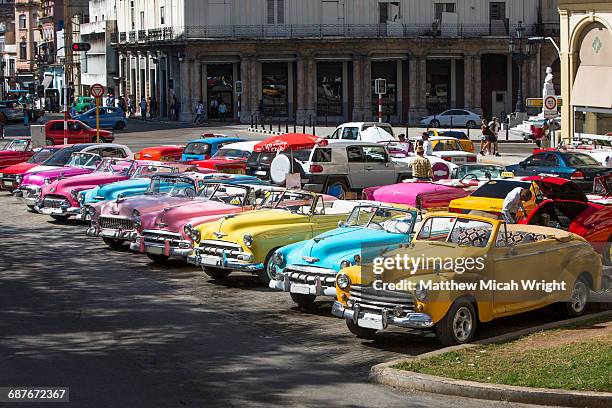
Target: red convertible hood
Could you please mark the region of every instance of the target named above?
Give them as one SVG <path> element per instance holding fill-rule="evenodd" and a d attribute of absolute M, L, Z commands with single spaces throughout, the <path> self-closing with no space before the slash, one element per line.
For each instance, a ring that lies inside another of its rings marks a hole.
<path fill-rule="evenodd" d="M 32 163 L 24 162 L 22 163 L 17 164 L 4 168 L 2 171 L 3 174 L 22 174 L 26 172 L 28 170 L 37 166 L 40 163 Z"/>
<path fill-rule="evenodd" d="M 572 181 L 558 177 L 538 176 L 530 176 L 522 179 L 522 180 L 535 182 L 543 195 L 547 198 L 553 200 L 567 200 L 585 202 L 589 202 L 585 194 L 577 184 Z"/>
<path fill-rule="evenodd" d="M 210 158 L 212 159 L 191 162 L 191 164 L 204 168 L 216 170 L 228 168 L 245 168 L 246 164 L 246 160 L 234 159 Z"/>

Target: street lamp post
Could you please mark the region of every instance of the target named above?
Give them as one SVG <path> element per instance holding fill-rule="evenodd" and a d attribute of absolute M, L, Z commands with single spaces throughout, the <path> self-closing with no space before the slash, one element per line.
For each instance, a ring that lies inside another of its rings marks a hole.
<path fill-rule="evenodd" d="M 515 63 L 518 65 L 518 79 L 517 100 L 515 110 L 521 113 L 525 112 L 525 108 L 523 100 L 523 94 L 522 90 L 523 84 L 523 65 L 528 56 L 528 54 L 523 53 L 523 35 L 525 31 L 525 27 L 523 26 L 522 21 L 519 21 L 516 30 L 515 37 L 510 37 L 509 42 L 509 50 Z M 529 53 L 530 44 L 528 42 L 526 52 Z"/>

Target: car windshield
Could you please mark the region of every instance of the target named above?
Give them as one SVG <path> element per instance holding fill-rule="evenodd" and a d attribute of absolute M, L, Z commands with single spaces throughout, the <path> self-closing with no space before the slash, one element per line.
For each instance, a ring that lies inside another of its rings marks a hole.
<path fill-rule="evenodd" d="M 210 146 L 208 143 L 200 142 L 194 142 L 187 144 L 187 145 L 184 150 L 184 154 L 188 154 L 199 155 L 207 154 L 210 150 Z"/>
<path fill-rule="evenodd" d="M 493 231 L 493 227 L 492 223 L 467 218 L 447 217 L 430 217 L 424 221 L 416 239 L 419 241 L 431 241 L 448 243 L 467 246 L 481 247 L 485 247 L 490 240 Z"/>
<path fill-rule="evenodd" d="M 390 233 L 403 234 L 408 234 L 412 232 L 416 214 L 410 211 L 397 209 L 389 207 L 388 208 L 376 206 L 357 206 L 352 211 L 345 223 L 346 226 L 353 227 L 363 227 L 376 230 L 383 230 Z"/>
<path fill-rule="evenodd" d="M 18 151 L 20 152 L 25 151 L 28 146 L 29 142 L 28 140 L 20 139 L 16 139 L 9 141 L 2 149 L 2 150 L 11 151 Z"/>
<path fill-rule="evenodd" d="M 250 154 L 248 151 L 245 151 L 238 149 L 223 148 L 219 150 L 214 154 L 213 158 L 220 158 L 235 159 L 248 158 Z"/>
<path fill-rule="evenodd" d="M 27 162 L 33 164 L 37 163 L 41 163 L 43 162 L 52 156 L 57 150 L 58 149 L 52 148 L 42 148 L 34 154 Z"/>
<path fill-rule="evenodd" d="M 302 214 L 306 215 L 310 213 L 316 200 L 316 196 L 312 194 L 302 193 L 290 191 L 268 191 L 260 208 L 270 208 L 287 210 L 293 213 Z"/>
<path fill-rule="evenodd" d="M 228 184 L 214 183 L 207 183 L 202 188 L 198 196 L 209 200 L 221 202 L 227 204 L 240 206 L 245 205 L 245 199 L 249 191 L 249 187 Z"/>
<path fill-rule="evenodd" d="M 174 173 L 176 168 L 170 166 L 150 165 L 139 165 L 133 175 L 134 178 L 150 178 L 157 174 L 161 174 Z"/>
<path fill-rule="evenodd" d="M 57 151 L 50 157 L 45 161 L 41 164 L 48 166 L 62 166 L 66 164 L 70 159 L 72 154 L 80 151 L 84 147 L 75 146 L 64 148 Z"/>
<path fill-rule="evenodd" d="M 435 145 L 433 149 L 433 151 L 437 152 L 450 151 L 461 151 L 463 150 L 458 140 L 439 140 Z"/>
<path fill-rule="evenodd" d="M 469 177 L 473 176 L 474 178 L 481 179 L 486 179 L 497 178 L 501 177 L 501 173 L 505 171 L 504 168 L 492 165 L 479 165 L 477 166 L 460 166 L 457 170 L 457 178 L 461 179 L 467 176 Z"/>
<path fill-rule="evenodd" d="M 597 160 L 590 156 L 586 154 L 580 153 L 576 153 L 574 154 L 563 154 L 561 155 L 566 163 L 569 167 L 584 166 L 602 166 Z"/>
<path fill-rule="evenodd" d="M 305 162 L 309 160 L 311 154 L 311 150 L 307 149 L 294 150 L 289 149 L 285 150 L 284 150 L 279 153 L 280 154 L 286 155 L 288 157 L 292 157 L 297 160 L 301 162 Z"/>
<path fill-rule="evenodd" d="M 250 166 L 265 165 L 269 166 L 276 155 L 276 152 L 254 152 L 247 161 L 247 165 Z"/>
<path fill-rule="evenodd" d="M 530 188 L 530 182 L 507 180 L 491 180 L 483 185 L 473 192 L 470 196 L 475 197 L 481 197 L 503 199 L 507 196 L 509 192 L 518 187 L 526 188 Z"/>
<path fill-rule="evenodd" d="M 102 161 L 97 167 L 95 171 L 100 172 L 109 173 L 119 175 L 127 175 L 131 174 L 136 162 L 132 160 L 123 160 L 111 158 L 107 158 Z"/>
<path fill-rule="evenodd" d="M 172 177 L 156 176 L 151 179 L 150 184 L 145 194 L 163 194 L 178 197 L 194 197 L 196 194 L 195 181 L 186 177 Z"/>
<path fill-rule="evenodd" d="M 69 160 L 66 164 L 66 166 L 96 168 L 97 166 L 102 160 L 100 156 L 96 154 L 90 153 L 76 152 L 78 153 L 73 153 Z"/>
<path fill-rule="evenodd" d="M 85 123 L 80 121 L 75 121 L 75 125 L 77 125 L 77 124 L 81 127 L 88 130 L 92 130 L 94 129 Z"/>

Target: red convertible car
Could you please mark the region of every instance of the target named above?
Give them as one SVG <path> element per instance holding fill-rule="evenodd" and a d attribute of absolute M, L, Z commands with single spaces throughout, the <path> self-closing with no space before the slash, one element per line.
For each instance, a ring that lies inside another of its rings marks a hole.
<path fill-rule="evenodd" d="M 547 199 L 538 202 L 534 210 L 529 213 L 526 219 L 522 219 L 519 223 L 523 224 L 540 225 L 566 230 L 582 237 L 592 244 L 595 250 L 603 255 L 604 264 L 612 265 L 612 207 L 590 202 L 577 184 L 572 181 L 556 177 L 534 176 L 523 179 L 536 182 L 539 188 L 539 193 Z"/>
<path fill-rule="evenodd" d="M 26 161 L 3 168 L 0 173 L 0 190 L 7 190 L 11 191 L 18 187 L 20 183 L 22 175 L 29 170 L 40 164 L 46 160 L 57 151 L 66 146 L 64 145 L 59 145 L 55 146 L 46 146 L 42 148 L 34 150 L 34 154 Z"/>
<path fill-rule="evenodd" d="M 27 138 L 11 139 L 2 147 L 0 149 L 0 170 L 9 166 L 26 161 L 35 154 L 32 148 L 31 139 Z"/>
<path fill-rule="evenodd" d="M 195 165 L 200 169 L 206 169 L 218 172 L 237 174 L 246 174 L 246 162 L 251 155 L 255 145 L 259 142 L 248 141 L 244 142 L 238 142 L 225 145 L 218 150 L 211 158 L 204 160 L 193 161 L 189 163 Z"/>

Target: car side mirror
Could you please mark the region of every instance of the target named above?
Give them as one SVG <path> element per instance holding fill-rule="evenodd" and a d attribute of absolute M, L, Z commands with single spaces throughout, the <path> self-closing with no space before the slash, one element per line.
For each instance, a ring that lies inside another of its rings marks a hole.
<path fill-rule="evenodd" d="M 341 228 L 345 226 L 345 222 L 343 221 L 338 221 L 338 225 L 337 223 L 338 228 Z"/>

